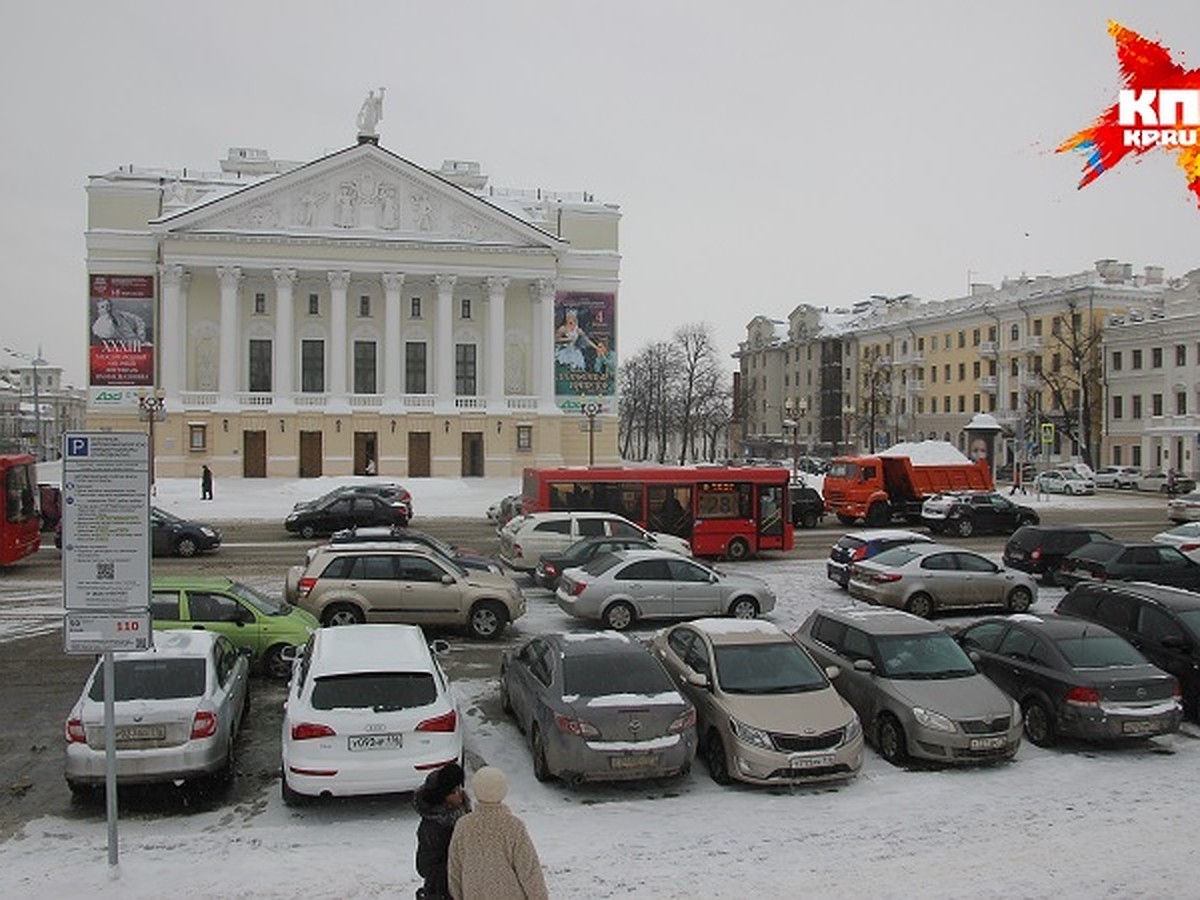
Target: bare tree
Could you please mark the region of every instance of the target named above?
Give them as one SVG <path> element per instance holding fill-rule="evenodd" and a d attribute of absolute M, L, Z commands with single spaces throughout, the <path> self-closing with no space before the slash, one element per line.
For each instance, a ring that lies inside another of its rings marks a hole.
<path fill-rule="evenodd" d="M 873 455 L 876 451 L 877 422 L 887 422 L 891 408 L 891 388 L 892 370 L 891 361 L 877 352 L 866 355 L 862 362 L 860 374 L 861 381 L 860 404 L 857 417 L 860 427 L 866 429 L 866 446 Z"/>
<path fill-rule="evenodd" d="M 1095 424 L 1103 421 L 1101 405 L 1103 401 L 1100 379 L 1103 330 L 1096 325 L 1089 313 L 1081 310 L 1077 301 L 1068 302 L 1069 315 L 1053 320 L 1050 366 L 1042 365 L 1041 380 L 1049 390 L 1051 403 L 1049 413 L 1062 435 L 1078 446 L 1081 460 L 1088 465 L 1093 465 L 1092 449 L 1097 437 Z"/>
<path fill-rule="evenodd" d="M 713 389 L 719 368 L 710 324 L 686 324 L 675 331 L 674 340 L 679 349 L 678 384 L 679 404 L 675 411 L 678 421 L 679 445 L 679 464 L 683 465 L 689 458 L 696 458 L 696 428 L 703 391 Z"/>

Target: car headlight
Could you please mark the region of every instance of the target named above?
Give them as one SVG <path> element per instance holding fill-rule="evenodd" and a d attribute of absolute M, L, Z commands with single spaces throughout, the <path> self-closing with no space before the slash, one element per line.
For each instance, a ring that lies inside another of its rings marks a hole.
<path fill-rule="evenodd" d="M 215 532 L 212 528 L 208 527 L 202 527 L 200 530 L 202 534 L 210 538 L 215 537 Z"/>
<path fill-rule="evenodd" d="M 853 743 L 858 740 L 862 733 L 861 723 L 857 715 L 855 714 L 845 728 L 841 744 L 844 746 Z"/>
<path fill-rule="evenodd" d="M 912 712 L 917 722 L 924 727 L 932 730 L 943 731 L 952 733 L 956 731 L 954 723 L 947 717 L 939 713 L 919 707 L 913 707 Z"/>
<path fill-rule="evenodd" d="M 299 518 L 297 514 L 293 513 L 287 516 L 286 521 L 291 522 L 295 521 Z"/>
<path fill-rule="evenodd" d="M 774 750 L 773 745 L 767 732 L 744 723 L 731 716 L 729 720 L 731 731 L 739 741 L 768 750 Z"/>

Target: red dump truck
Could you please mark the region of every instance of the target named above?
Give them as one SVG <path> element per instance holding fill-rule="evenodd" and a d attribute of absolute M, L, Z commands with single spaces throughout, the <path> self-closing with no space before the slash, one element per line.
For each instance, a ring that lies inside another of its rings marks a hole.
<path fill-rule="evenodd" d="M 861 519 L 870 527 L 880 527 L 896 521 L 921 523 L 921 508 L 925 499 L 937 493 L 966 490 L 993 490 L 994 486 L 987 460 L 972 461 L 953 450 L 950 454 L 942 453 L 934 457 L 940 461 L 926 461 L 924 457 L 885 454 L 869 456 L 840 457 L 833 460 L 824 482 L 824 495 L 827 511 L 848 526 Z M 955 457 L 961 461 L 946 461 Z"/>

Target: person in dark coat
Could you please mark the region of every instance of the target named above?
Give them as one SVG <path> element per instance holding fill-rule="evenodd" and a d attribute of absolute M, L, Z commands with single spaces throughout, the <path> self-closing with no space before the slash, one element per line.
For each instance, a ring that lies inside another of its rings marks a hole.
<path fill-rule="evenodd" d="M 202 467 L 201 484 L 202 500 L 213 500 L 213 476 L 211 470 L 205 463 Z"/>
<path fill-rule="evenodd" d="M 459 819 L 472 809 L 464 789 L 464 771 L 458 763 L 451 763 L 429 773 L 423 786 L 414 793 L 413 804 L 421 819 L 417 833 L 416 870 L 424 880 L 424 884 L 416 896 L 425 900 L 439 900 L 450 897 L 447 865 L 449 846 L 455 825 Z"/>

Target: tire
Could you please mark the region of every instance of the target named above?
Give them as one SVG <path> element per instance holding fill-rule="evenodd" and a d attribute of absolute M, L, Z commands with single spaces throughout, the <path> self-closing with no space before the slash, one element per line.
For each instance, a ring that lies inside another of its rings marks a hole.
<path fill-rule="evenodd" d="M 881 756 L 890 763 L 896 766 L 903 766 L 908 760 L 908 754 L 905 735 L 902 725 L 890 714 L 885 714 L 880 717 L 876 729 L 876 746 Z"/>
<path fill-rule="evenodd" d="M 224 788 L 230 786 L 234 782 L 236 773 L 235 772 L 232 737 L 224 760 L 220 768 L 214 774 L 212 778 L 214 785 Z"/>
<path fill-rule="evenodd" d="M 1030 697 L 1023 701 L 1021 705 L 1024 721 L 1024 732 L 1029 741 L 1039 747 L 1050 747 L 1057 741 L 1054 724 L 1054 718 L 1042 700 Z"/>
<path fill-rule="evenodd" d="M 728 615 L 735 618 L 744 619 L 749 619 L 756 618 L 759 613 L 759 605 L 755 599 L 751 597 L 738 597 L 733 600 L 730 605 L 728 611 Z"/>
<path fill-rule="evenodd" d="M 725 555 L 728 560 L 735 561 L 745 560 L 750 554 L 750 548 L 748 543 L 742 538 L 735 538 L 730 540 L 727 546 Z"/>
<path fill-rule="evenodd" d="M 817 513 L 813 511 L 808 511 L 803 514 L 801 520 L 802 528 L 811 529 L 817 527 L 819 520 Z"/>
<path fill-rule="evenodd" d="M 1016 587 L 1009 594 L 1007 600 L 1007 610 L 1012 613 L 1023 613 L 1027 611 L 1032 604 L 1033 600 L 1031 592 L 1026 587 Z"/>
<path fill-rule="evenodd" d="M 847 526 L 853 525 L 856 520 L 855 517 L 838 513 L 837 517 L 840 523 Z"/>
<path fill-rule="evenodd" d="M 602 615 L 602 621 L 607 628 L 617 631 L 623 631 L 629 628 L 636 619 L 636 612 L 631 604 L 625 601 L 617 601 L 606 608 Z"/>
<path fill-rule="evenodd" d="M 286 776 L 281 774 L 281 793 L 283 801 L 286 806 L 293 807 L 300 806 L 308 799 L 306 795 L 301 794 L 291 789 L 286 780 Z"/>
<path fill-rule="evenodd" d="M 539 728 L 535 725 L 531 730 L 531 750 L 533 762 L 533 771 L 536 779 L 540 782 L 544 783 L 552 781 L 554 777 L 546 758 L 544 741 Z"/>
<path fill-rule="evenodd" d="M 731 784 L 732 778 L 729 772 L 727 758 L 723 743 L 719 735 L 715 730 L 710 730 L 704 745 L 704 757 L 710 776 L 715 783 L 723 786 Z"/>
<path fill-rule="evenodd" d="M 345 603 L 333 604 L 325 610 L 321 620 L 323 626 L 334 627 L 348 625 L 361 624 L 365 621 L 365 617 L 361 609 L 351 604 Z"/>
<path fill-rule="evenodd" d="M 314 538 L 316 534 L 315 528 L 310 524 L 306 524 L 301 527 L 299 533 L 303 539 L 310 540 Z"/>
<path fill-rule="evenodd" d="M 78 781 L 68 779 L 67 784 L 72 796 L 84 802 L 90 802 L 95 800 L 99 794 L 99 789 L 94 785 Z"/>
<path fill-rule="evenodd" d="M 872 503 L 864 520 L 869 527 L 881 527 L 885 526 L 890 522 L 891 516 L 891 511 L 887 503 L 881 502 Z"/>
<path fill-rule="evenodd" d="M 190 558 L 196 555 L 198 551 L 198 545 L 193 537 L 183 536 L 178 539 L 175 544 L 175 554 L 179 557 L 186 558 Z"/>
<path fill-rule="evenodd" d="M 269 648 L 263 656 L 262 665 L 263 672 L 269 677 L 279 679 L 289 679 L 292 669 L 292 664 L 284 659 L 282 655 L 284 648 L 289 645 L 278 644 Z"/>
<path fill-rule="evenodd" d="M 500 674 L 499 685 L 500 703 L 502 711 L 507 715 L 512 716 L 514 712 L 508 690 L 506 686 L 505 671 L 502 670 Z"/>
<path fill-rule="evenodd" d="M 1042 575 L 1042 583 L 1047 586 L 1057 586 L 1059 582 L 1056 569 L 1046 569 Z"/>
<path fill-rule="evenodd" d="M 910 597 L 906 605 L 907 611 L 921 618 L 929 619 L 932 615 L 934 611 L 934 603 L 932 597 L 928 594 L 924 592 L 918 592 Z"/>
<path fill-rule="evenodd" d="M 482 640 L 496 640 L 504 630 L 508 619 L 506 608 L 500 603 L 496 601 L 479 601 L 472 607 L 468 618 L 467 629 L 471 637 Z"/>
<path fill-rule="evenodd" d="M 247 688 L 243 705 L 239 721 L 239 728 L 238 733 L 240 734 L 242 725 L 243 727 L 249 720 L 251 709 L 251 694 L 248 686 Z"/>
<path fill-rule="evenodd" d="M 969 517 L 963 517 L 957 520 L 955 527 L 956 534 L 962 538 L 966 538 L 970 537 L 974 534 L 975 528 L 973 520 Z"/>

